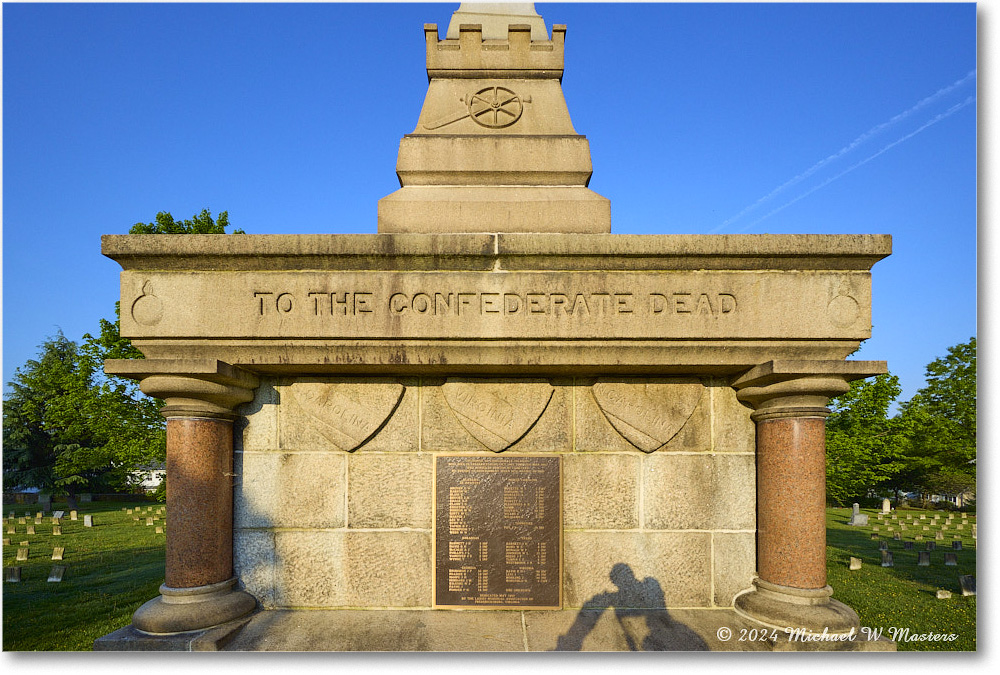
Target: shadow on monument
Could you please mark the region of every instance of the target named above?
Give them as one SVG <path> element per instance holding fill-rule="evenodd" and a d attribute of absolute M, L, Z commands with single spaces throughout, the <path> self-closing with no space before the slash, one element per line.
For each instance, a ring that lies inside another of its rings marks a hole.
<path fill-rule="evenodd" d="M 625 644 L 630 651 L 708 651 L 708 645 L 698 634 L 685 625 L 672 619 L 666 609 L 664 595 L 660 582 L 651 576 L 638 580 L 627 563 L 616 563 L 608 574 L 617 591 L 597 594 L 585 602 L 567 632 L 558 638 L 555 651 L 582 651 L 584 641 L 594 630 L 606 610 L 613 609 L 618 628 L 623 636 Z"/>

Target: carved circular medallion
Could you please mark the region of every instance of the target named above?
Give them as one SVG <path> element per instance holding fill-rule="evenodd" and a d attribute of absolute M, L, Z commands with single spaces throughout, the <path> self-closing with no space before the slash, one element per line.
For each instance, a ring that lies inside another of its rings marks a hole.
<path fill-rule="evenodd" d="M 162 317 L 163 311 L 162 302 L 154 293 L 151 282 L 147 281 L 143 284 L 142 293 L 133 303 L 131 309 L 131 314 L 135 321 L 141 325 L 148 326 L 152 326 L 159 322 Z"/>
<path fill-rule="evenodd" d="M 520 117 L 524 108 L 521 97 L 510 89 L 498 86 L 492 86 L 483 89 L 471 95 L 468 101 L 469 114 L 472 120 L 483 127 L 492 128 L 503 128 L 513 125 Z"/>

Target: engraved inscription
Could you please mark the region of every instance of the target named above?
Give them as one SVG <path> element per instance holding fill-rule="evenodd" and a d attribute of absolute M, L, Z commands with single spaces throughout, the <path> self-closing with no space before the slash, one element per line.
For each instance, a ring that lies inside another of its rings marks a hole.
<path fill-rule="evenodd" d="M 330 441 L 345 451 L 353 451 L 369 440 L 382 426 L 393 413 L 401 400 L 405 389 L 404 385 L 393 383 L 364 383 L 296 382 L 285 389 L 298 407 L 315 421 L 317 430 Z"/>
<path fill-rule="evenodd" d="M 561 604 L 561 521 L 561 459 L 557 456 L 437 456 L 435 460 L 435 607 L 559 608 Z"/>
<path fill-rule="evenodd" d="M 554 392 L 553 387 L 546 382 L 526 382 L 506 383 L 461 381 L 449 380 L 441 387 L 444 398 L 464 428 L 491 451 L 500 452 L 517 443 L 532 427 L 544 412 Z"/>
<path fill-rule="evenodd" d="M 595 399 L 609 422 L 628 441 L 644 452 L 653 452 L 664 445 L 677 434 L 693 413 L 703 394 L 704 388 L 699 381 L 660 383 L 636 383 L 599 381 L 592 388 Z"/>

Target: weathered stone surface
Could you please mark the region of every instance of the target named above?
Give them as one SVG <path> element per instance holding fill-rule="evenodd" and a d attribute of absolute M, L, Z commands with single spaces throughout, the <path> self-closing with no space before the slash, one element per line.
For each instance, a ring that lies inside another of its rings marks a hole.
<path fill-rule="evenodd" d="M 332 528 L 343 527 L 345 523 L 344 495 L 346 476 L 346 456 L 341 453 L 305 453 L 247 452 L 235 454 L 234 464 L 237 482 L 234 492 L 234 519 L 236 528 L 303 527 Z"/>
<path fill-rule="evenodd" d="M 275 601 L 278 606 L 289 607 L 429 607 L 431 602 L 431 534 L 422 532 L 285 531 L 275 533 Z"/>
<path fill-rule="evenodd" d="M 248 530 L 235 529 L 234 534 L 234 572 L 244 590 L 257 598 L 263 608 L 274 608 L 275 537 L 272 531 Z"/>
<path fill-rule="evenodd" d="M 740 533 L 714 532 L 712 536 L 713 540 L 713 582 L 714 595 L 713 600 L 716 605 L 731 608 L 735 595 L 751 587 L 756 568 L 756 541 L 754 532 Z"/>
<path fill-rule="evenodd" d="M 717 453 L 732 452 L 751 453 L 755 451 L 756 436 L 754 424 L 750 417 L 751 408 L 739 402 L 736 396 L 736 391 L 726 384 L 714 380 L 709 388 L 712 404 L 712 450 Z"/>
<path fill-rule="evenodd" d="M 352 456 L 348 460 L 348 528 L 419 528 L 430 529 L 432 524 L 432 457 L 428 455 L 394 454 L 365 454 Z"/>
<path fill-rule="evenodd" d="M 441 380 L 425 381 L 422 390 L 422 450 L 427 451 L 476 452 L 500 448 L 505 441 L 493 433 L 468 419 L 463 425 L 460 417 L 447 402 Z M 509 452 L 542 452 L 569 451 L 572 446 L 570 404 L 571 393 L 568 386 L 553 386 L 546 381 L 529 381 L 527 384 L 548 397 L 540 415 L 514 444 L 507 447 Z M 505 381 L 490 387 L 484 400 L 488 401 L 497 396 L 497 410 L 516 409 L 521 403 L 519 385 L 524 383 L 517 381 Z M 471 434 L 470 427 L 477 430 L 482 440 Z M 514 432 L 498 429 L 499 432 L 513 436 Z M 531 415 L 525 415 L 520 428 Z"/>
<path fill-rule="evenodd" d="M 592 387 L 593 396 L 609 423 L 627 440 L 641 450 L 648 453 L 661 448 L 675 437 L 678 433 L 691 419 L 705 392 L 704 387 L 696 378 L 687 380 L 630 382 L 626 381 L 598 380 Z"/>
<path fill-rule="evenodd" d="M 264 377 L 255 392 L 253 400 L 238 407 L 236 411 L 239 416 L 234 422 L 234 451 L 265 451 L 278 449 L 277 435 L 279 396 L 275 387 L 277 378 Z"/>
<path fill-rule="evenodd" d="M 593 455 L 568 455 L 564 458 L 563 471 L 563 527 L 570 529 L 633 529 L 638 527 L 639 481 L 640 458 L 634 455 L 612 454 L 597 454 Z"/>
<path fill-rule="evenodd" d="M 388 423 L 403 402 L 405 389 L 401 383 L 390 380 L 371 378 L 366 380 L 324 379 L 301 379 L 280 386 L 283 402 L 280 411 L 279 444 L 282 449 L 307 451 L 314 450 L 353 451 L 367 446 Z M 413 415 L 415 403 L 411 396 L 407 410 L 411 417 L 401 423 L 416 424 Z M 411 428 L 403 437 L 415 438 Z"/>
<path fill-rule="evenodd" d="M 581 532 L 566 531 L 564 535 L 564 608 L 579 608 L 588 602 L 598 601 L 607 593 L 614 593 L 619 590 L 610 578 L 613 568 L 620 563 L 628 565 L 637 581 L 653 578 L 662 590 L 662 598 L 649 591 L 655 584 L 644 584 L 640 603 L 652 607 L 706 607 L 711 604 L 710 580 L 711 576 L 711 533 Z"/>
<path fill-rule="evenodd" d="M 644 459 L 643 472 L 643 487 L 644 503 L 643 526 L 652 529 L 699 529 L 710 530 L 755 529 L 755 465 L 753 455 L 720 454 L 716 455 L 676 455 L 657 453 Z"/>
<path fill-rule="evenodd" d="M 552 398 L 553 389 L 548 382 L 500 382 L 450 379 L 441 386 L 441 393 L 455 417 L 468 432 L 488 449 L 499 452 L 511 447 L 527 434 L 540 418 Z"/>

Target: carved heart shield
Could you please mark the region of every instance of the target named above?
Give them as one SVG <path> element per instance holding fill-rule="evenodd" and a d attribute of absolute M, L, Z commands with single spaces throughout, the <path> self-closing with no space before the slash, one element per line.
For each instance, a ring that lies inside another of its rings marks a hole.
<path fill-rule="evenodd" d="M 518 442 L 534 425 L 545 410 L 554 392 L 553 386 L 545 382 L 496 383 L 492 382 L 448 381 L 442 387 L 444 398 L 462 425 L 468 432 L 492 451 L 501 452 Z"/>
<path fill-rule="evenodd" d="M 595 399 L 607 419 L 621 435 L 643 452 L 652 452 L 663 446 L 678 433 L 693 413 L 703 394 L 704 388 L 698 381 L 686 381 L 666 383 L 630 383 L 598 381 L 592 388 Z"/>
<path fill-rule="evenodd" d="M 344 383 L 298 382 L 288 387 L 286 391 L 298 406 L 318 423 L 316 428 L 326 438 L 345 451 L 353 451 L 369 440 L 384 424 L 393 413 L 402 399 L 406 387 L 397 383 Z"/>

